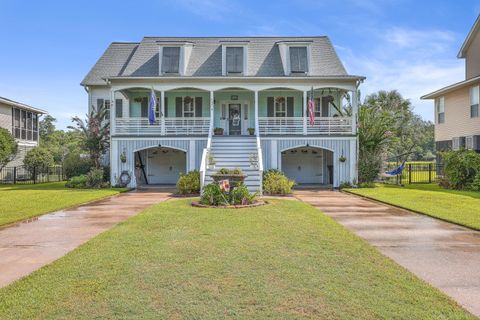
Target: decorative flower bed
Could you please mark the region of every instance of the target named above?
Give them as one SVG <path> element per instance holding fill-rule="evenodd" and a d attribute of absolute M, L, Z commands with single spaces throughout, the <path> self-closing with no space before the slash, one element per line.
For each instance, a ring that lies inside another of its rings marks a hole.
<path fill-rule="evenodd" d="M 202 208 L 212 208 L 231 209 L 238 209 L 255 207 L 264 205 L 268 203 L 262 200 L 256 200 L 254 203 L 242 205 L 209 205 L 201 204 L 200 202 L 196 201 L 192 202 L 192 206 Z"/>
<path fill-rule="evenodd" d="M 250 193 L 243 182 L 246 176 L 240 169 L 230 169 L 222 168 L 212 176 L 214 182 L 203 187 L 202 194 L 199 202 L 192 203 L 193 206 L 200 207 L 231 208 L 242 208 L 256 206 L 264 204 L 264 202 L 256 200 L 258 193 Z"/>

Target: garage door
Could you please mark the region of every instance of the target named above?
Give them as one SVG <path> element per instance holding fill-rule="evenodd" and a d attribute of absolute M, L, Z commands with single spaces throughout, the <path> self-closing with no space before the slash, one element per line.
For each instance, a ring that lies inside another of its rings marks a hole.
<path fill-rule="evenodd" d="M 286 176 L 300 184 L 320 184 L 324 183 L 323 172 L 323 154 L 322 150 L 309 149 L 299 149 L 289 150 L 282 154 L 282 170 Z"/>
<path fill-rule="evenodd" d="M 172 149 L 165 148 L 147 149 L 148 158 L 147 171 L 149 185 L 150 184 L 176 184 L 179 177 L 180 173 L 185 173 L 186 165 L 186 155 L 184 152 Z"/>

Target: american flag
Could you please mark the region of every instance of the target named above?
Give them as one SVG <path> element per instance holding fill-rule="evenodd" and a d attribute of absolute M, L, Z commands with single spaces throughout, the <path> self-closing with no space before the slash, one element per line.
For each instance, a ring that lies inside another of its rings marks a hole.
<path fill-rule="evenodd" d="M 311 92 L 309 96 L 308 103 L 309 114 L 310 124 L 312 126 L 314 126 L 315 120 L 315 104 L 314 99 L 313 88 L 312 86 Z"/>
<path fill-rule="evenodd" d="M 156 116 L 156 111 L 157 99 L 155 93 L 155 92 L 152 87 L 152 89 L 150 94 L 149 103 L 149 115 L 148 113 L 149 124 L 151 125 L 155 124 Z"/>

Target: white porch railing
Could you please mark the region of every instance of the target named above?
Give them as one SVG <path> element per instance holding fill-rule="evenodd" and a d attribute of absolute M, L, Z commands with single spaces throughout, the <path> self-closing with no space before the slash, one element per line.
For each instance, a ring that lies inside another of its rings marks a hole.
<path fill-rule="evenodd" d="M 150 124 L 148 118 L 119 118 L 115 119 L 113 134 L 145 135 L 162 135 L 162 131 L 167 135 L 208 135 L 210 126 L 210 117 L 193 117 L 191 118 L 164 118 L 164 130 L 162 130 L 162 120 L 157 118 L 154 124 Z"/>
<path fill-rule="evenodd" d="M 283 117 L 279 118 L 267 117 L 259 117 L 259 129 L 261 135 L 300 135 L 304 134 L 304 117 Z M 312 127 L 308 122 L 306 134 L 311 135 L 320 135 L 343 134 L 352 134 L 352 117 L 316 117 L 314 125 Z"/>

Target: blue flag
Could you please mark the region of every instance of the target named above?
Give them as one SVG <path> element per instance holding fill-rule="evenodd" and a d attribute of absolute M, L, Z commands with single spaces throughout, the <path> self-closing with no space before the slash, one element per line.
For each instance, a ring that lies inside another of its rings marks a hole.
<path fill-rule="evenodd" d="M 157 99 L 154 91 L 153 88 L 152 88 L 149 101 L 149 117 L 148 115 L 149 120 L 149 124 L 151 125 L 155 124 L 156 116 L 156 111 Z"/>

